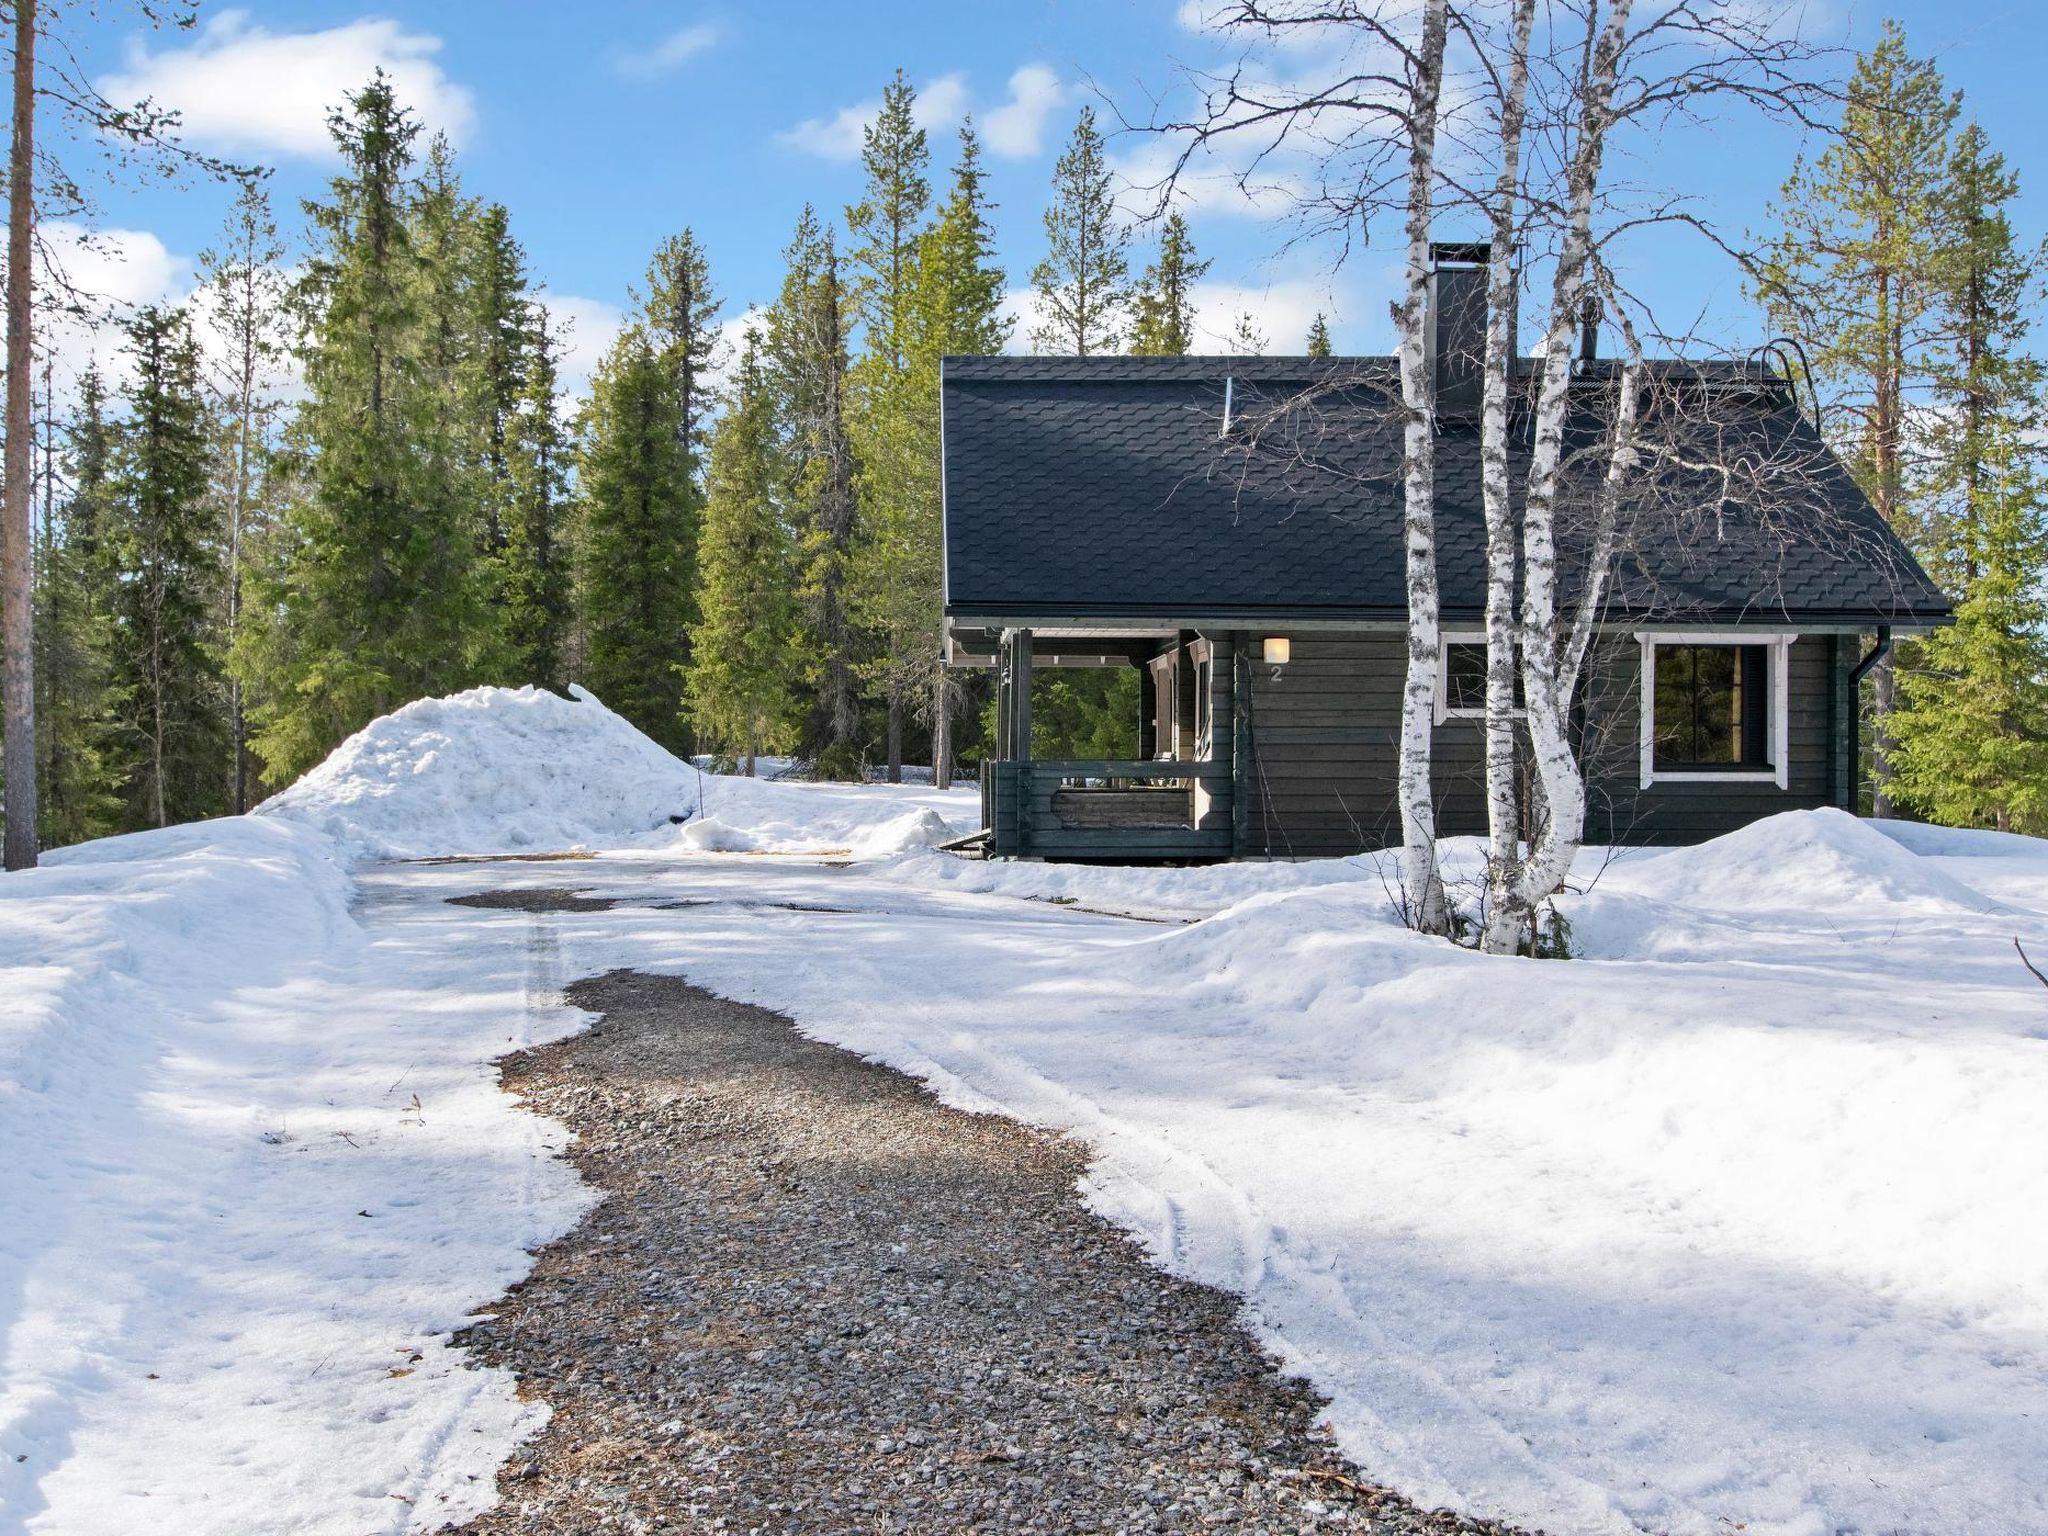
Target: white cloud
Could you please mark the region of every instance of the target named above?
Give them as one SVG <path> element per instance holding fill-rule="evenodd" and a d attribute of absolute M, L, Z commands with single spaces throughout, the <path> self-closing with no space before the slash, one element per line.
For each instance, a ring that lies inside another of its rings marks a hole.
<path fill-rule="evenodd" d="M 1182 145 L 1169 138 L 1154 136 L 1142 139 L 1129 151 L 1111 156 L 1111 167 L 1119 180 L 1120 200 L 1129 215 L 1140 218 L 1156 211 L 1169 177 L 1173 178 L 1174 205 L 1183 212 L 1260 219 L 1287 217 L 1297 212 L 1312 193 L 1308 177 L 1272 156 L 1241 171 L 1212 155 L 1198 153 L 1184 165 L 1176 164 Z"/>
<path fill-rule="evenodd" d="M 564 395 L 580 400 L 588 396 L 593 371 L 625 324 L 626 314 L 620 307 L 603 299 L 542 291 L 538 296 L 551 322 L 564 328 L 559 386 Z"/>
<path fill-rule="evenodd" d="M 879 96 L 841 109 L 828 117 L 808 119 L 776 134 L 779 141 L 826 159 L 845 161 L 859 157 L 865 132 L 879 114 L 881 103 Z M 967 112 L 968 94 L 964 76 L 956 72 L 935 78 L 918 88 L 913 113 L 918 125 L 928 130 L 957 124 Z"/>
<path fill-rule="evenodd" d="M 1014 71 L 1009 80 L 1007 98 L 983 110 L 976 108 L 964 74 L 957 72 L 939 76 L 919 87 L 914 112 L 918 124 L 929 131 L 954 126 L 974 110 L 989 152 L 1005 159 L 1035 156 L 1044 148 L 1046 126 L 1051 113 L 1069 96 L 1055 71 L 1042 64 L 1028 64 Z M 864 133 L 881 110 L 879 97 L 852 104 L 828 116 L 807 119 L 776 135 L 781 142 L 828 160 L 846 161 L 859 157 Z"/>
<path fill-rule="evenodd" d="M 719 29 L 712 23 L 697 23 L 679 28 L 664 37 L 650 49 L 633 53 L 622 52 L 615 57 L 615 67 L 619 73 L 630 78 L 652 78 L 674 69 L 715 45 L 720 36 Z"/>
<path fill-rule="evenodd" d="M 1192 350 L 1201 354 L 1232 353 L 1240 315 L 1248 315 L 1266 340 L 1266 351 L 1276 355 L 1298 355 L 1306 351 L 1308 332 L 1316 314 L 1322 313 L 1335 329 L 1339 320 L 1338 304 L 1327 282 L 1316 278 L 1278 280 L 1265 286 L 1211 282 L 1197 283 L 1192 290 L 1197 340 Z"/>
<path fill-rule="evenodd" d="M 88 230 L 71 222 L 53 221 L 41 229 L 45 268 L 39 279 L 45 286 L 62 285 L 77 293 L 89 308 L 119 318 L 140 304 L 181 302 L 190 292 L 192 260 L 174 253 L 151 231 L 127 229 Z M 55 316 L 43 325 L 40 340 L 50 353 L 58 389 L 66 394 L 89 365 L 96 365 L 113 388 L 126 377 L 125 336 L 117 324 L 96 325 L 72 316 Z"/>
<path fill-rule="evenodd" d="M 984 138 L 991 153 L 1004 158 L 1023 158 L 1038 155 L 1044 147 L 1045 131 L 1050 114 L 1066 99 L 1067 92 L 1056 72 L 1042 64 L 1028 64 L 1015 71 L 1009 79 L 1009 101 L 988 111 L 980 120 Z"/>
<path fill-rule="evenodd" d="M 475 102 L 468 89 L 452 82 L 435 59 L 442 40 L 388 19 L 369 18 L 322 30 L 278 33 L 251 22 L 247 11 L 227 10 L 209 20 L 189 46 L 152 52 L 141 42 L 131 45 L 126 67 L 98 83 L 116 101 L 150 97 L 182 114 L 188 140 L 223 152 L 323 156 L 333 152 L 326 117 L 380 68 L 390 77 L 399 99 L 418 113 L 425 126 L 459 141 L 475 122 Z"/>

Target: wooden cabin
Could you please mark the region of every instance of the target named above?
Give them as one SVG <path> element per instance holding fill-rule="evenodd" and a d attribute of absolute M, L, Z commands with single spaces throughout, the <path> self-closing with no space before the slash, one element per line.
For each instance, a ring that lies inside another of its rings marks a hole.
<path fill-rule="evenodd" d="M 1000 856 L 1119 860 L 1334 855 L 1398 843 L 1396 756 L 1406 649 L 1399 397 L 1392 359 L 1039 357 L 948 358 L 943 383 L 947 664 L 998 669 L 998 750 L 981 774 L 987 847 Z M 1857 805 L 1859 684 L 1894 636 L 1946 622 L 1950 606 L 1827 448 L 1779 367 L 1756 358 L 1715 365 L 1648 363 L 1643 397 L 1656 470 L 1635 491 L 1575 717 L 1591 793 L 1591 840 L 1681 844 L 1785 809 Z M 1435 792 L 1442 835 L 1483 832 L 1484 549 L 1477 412 L 1482 247 L 1442 248 L 1433 295 L 1439 573 L 1446 640 L 1435 728 Z M 1042 760 L 1033 754 L 1031 678 L 1044 668 L 1137 667 L 1143 688 L 1136 757 L 1119 762 Z M 1600 482 L 1619 369 L 1599 359 L 1590 328 L 1574 368 L 1562 519 L 1565 569 Z M 1531 364 L 1517 368 L 1512 471 L 1520 484 Z"/>

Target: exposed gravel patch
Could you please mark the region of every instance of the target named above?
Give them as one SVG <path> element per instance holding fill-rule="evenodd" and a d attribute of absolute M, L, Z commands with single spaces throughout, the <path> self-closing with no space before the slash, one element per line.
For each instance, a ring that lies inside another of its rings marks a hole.
<path fill-rule="evenodd" d="M 569 1000 L 604 1017 L 589 1033 L 506 1059 L 505 1086 L 580 1135 L 569 1156 L 607 1198 L 574 1232 L 541 1252 L 533 1275 L 460 1341 L 555 1409 L 551 1425 L 500 1474 L 501 1505 L 464 1529 L 480 1533 L 596 1532 L 1327 1531 L 1511 1534 L 1501 1525 L 1415 1509 L 1342 1460 L 1313 1422 L 1319 1404 L 1301 1382 L 1283 1377 L 1236 1320 L 1237 1299 L 1154 1269 L 1130 1240 L 1085 1209 L 1074 1188 L 1088 1161 L 1078 1144 L 1001 1119 L 948 1109 L 908 1076 L 801 1036 L 782 1015 L 716 998 L 679 980 L 618 971 L 571 987 Z M 489 903 L 561 910 L 564 892 L 522 891 Z"/>

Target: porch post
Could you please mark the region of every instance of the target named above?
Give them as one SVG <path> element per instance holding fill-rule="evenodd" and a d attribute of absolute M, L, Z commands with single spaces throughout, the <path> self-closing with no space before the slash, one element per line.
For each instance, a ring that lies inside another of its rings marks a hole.
<path fill-rule="evenodd" d="M 1152 666 L 1146 662 L 1137 662 L 1140 673 L 1140 714 L 1137 757 L 1142 761 L 1148 761 L 1157 756 L 1157 682 Z"/>
<path fill-rule="evenodd" d="M 1032 632 L 1026 628 L 1008 631 L 1005 636 L 1010 684 L 1010 736 L 1006 744 L 1010 758 L 1018 762 L 1029 762 L 1031 758 L 1031 722 Z"/>

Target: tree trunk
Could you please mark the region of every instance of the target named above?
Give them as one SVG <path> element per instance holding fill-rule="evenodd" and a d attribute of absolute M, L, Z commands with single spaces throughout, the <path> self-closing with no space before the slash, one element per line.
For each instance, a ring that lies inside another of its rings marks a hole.
<path fill-rule="evenodd" d="M 37 0 L 16 0 L 9 197 L 4 455 L 4 488 L 0 488 L 0 638 L 4 638 L 4 673 L 0 673 L 0 692 L 4 692 L 5 867 L 11 871 L 35 866 L 38 851 L 31 513 L 32 491 L 32 229 L 34 217 L 34 56 L 37 20 Z"/>
<path fill-rule="evenodd" d="M 1519 668 L 1514 607 L 1517 552 L 1509 466 L 1510 396 L 1516 359 L 1516 282 L 1514 245 L 1523 129 L 1535 0 L 1517 0 L 1500 127 L 1500 167 L 1493 199 L 1487 297 L 1488 320 L 1481 423 L 1483 504 L 1487 540 L 1485 778 L 1489 831 L 1487 908 L 1490 915 L 1509 900 L 1512 884 L 1519 879 L 1523 829 L 1519 785 L 1515 699 Z"/>
<path fill-rule="evenodd" d="M 1434 509 L 1434 401 L 1425 348 L 1428 307 L 1429 245 L 1435 181 L 1434 148 L 1447 24 L 1447 0 L 1427 0 L 1410 102 L 1406 293 L 1396 312 L 1404 437 L 1403 461 L 1405 574 L 1408 609 L 1408 656 L 1399 747 L 1398 789 L 1403 841 L 1403 891 L 1408 920 L 1419 932 L 1448 934 L 1449 921 L 1436 845 L 1431 772 L 1437 677 L 1441 646 Z"/>
<path fill-rule="evenodd" d="M 1619 487 L 1633 466 L 1636 371 L 1633 361 L 1618 384 L 1617 411 L 1596 531 L 1569 631 L 1561 633 L 1556 520 L 1570 382 L 1572 342 L 1593 271 L 1592 219 L 1618 62 L 1626 42 L 1631 0 L 1617 0 L 1588 56 L 1581 88 L 1577 140 L 1566 180 L 1568 218 L 1553 279 L 1523 514 L 1522 670 L 1527 724 L 1545 815 L 1519 871 L 1490 909 L 1481 944 L 1490 951 L 1511 952 L 1519 935 L 1529 930 L 1536 909 L 1563 885 L 1582 842 L 1587 794 L 1571 734 L 1571 714 L 1579 673 L 1603 596 Z"/>
<path fill-rule="evenodd" d="M 953 702 L 951 680 L 942 660 L 934 675 L 933 694 L 933 768 L 935 789 L 950 790 L 953 774 L 952 711 Z"/>
<path fill-rule="evenodd" d="M 898 685 L 891 683 L 887 702 L 886 744 L 887 750 L 887 781 L 895 785 L 902 783 L 902 755 L 904 720 L 903 700 Z"/>

